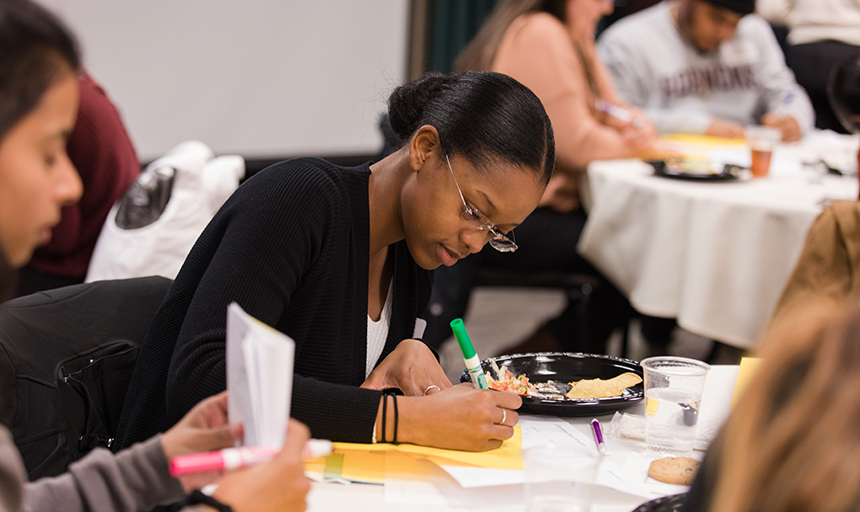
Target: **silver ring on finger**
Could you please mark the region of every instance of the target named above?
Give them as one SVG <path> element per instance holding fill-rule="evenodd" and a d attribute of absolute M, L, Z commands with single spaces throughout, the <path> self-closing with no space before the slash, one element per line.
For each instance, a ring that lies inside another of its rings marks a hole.
<path fill-rule="evenodd" d="M 501 421 L 497 424 L 500 425 L 504 425 L 506 418 L 506 409 L 502 408 L 503 413 L 503 417 Z"/>
<path fill-rule="evenodd" d="M 426 396 L 428 392 L 432 389 L 436 389 L 437 391 L 441 391 L 441 389 L 436 385 L 429 385 L 424 391 L 423 395 Z"/>

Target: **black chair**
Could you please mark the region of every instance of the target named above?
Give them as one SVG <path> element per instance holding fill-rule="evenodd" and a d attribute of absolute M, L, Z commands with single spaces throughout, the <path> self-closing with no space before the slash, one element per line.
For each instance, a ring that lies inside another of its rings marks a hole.
<path fill-rule="evenodd" d="M 31 479 L 56 475 L 66 471 L 68 465 L 97 446 L 110 447 L 140 344 L 172 280 L 155 276 L 135 279 L 103 281 L 44 291 L 10 301 L 0 307 L 0 422 L 9 427 Z"/>
<path fill-rule="evenodd" d="M 594 292 L 603 286 L 597 277 L 588 274 L 558 271 L 550 271 L 527 273 L 504 269 L 482 267 L 477 275 L 476 286 L 524 288 L 559 289 L 564 290 L 569 301 L 575 305 L 576 311 L 580 319 L 579 340 L 589 340 L 588 310 L 592 307 L 591 298 Z M 626 324 L 622 329 L 620 356 L 627 357 L 629 338 L 628 326 Z"/>

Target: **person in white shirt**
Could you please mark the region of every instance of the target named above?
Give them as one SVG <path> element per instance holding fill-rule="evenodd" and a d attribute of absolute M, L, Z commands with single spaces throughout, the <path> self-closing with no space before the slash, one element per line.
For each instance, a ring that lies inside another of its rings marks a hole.
<path fill-rule="evenodd" d="M 839 64 L 860 57 L 860 0 L 759 0 L 756 6 L 756 12 L 775 25 L 785 25 L 788 29 L 786 52 L 786 61 L 795 74 L 798 82 L 807 92 L 815 110 L 817 128 L 847 133 L 829 104 L 826 89 L 829 78 Z"/>
<path fill-rule="evenodd" d="M 743 125 L 762 124 L 779 128 L 785 141 L 798 140 L 814 126 L 814 115 L 809 98 L 786 66 L 783 54 L 768 23 L 753 13 L 756 0 L 668 0 L 616 22 L 601 35 L 598 44 L 599 55 L 611 73 L 619 93 L 627 102 L 644 110 L 661 133 L 692 133 L 728 137 L 743 137 Z"/>

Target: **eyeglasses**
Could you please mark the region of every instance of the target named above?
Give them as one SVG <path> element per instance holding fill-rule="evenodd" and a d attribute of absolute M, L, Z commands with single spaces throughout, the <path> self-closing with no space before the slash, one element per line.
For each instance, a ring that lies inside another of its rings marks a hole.
<path fill-rule="evenodd" d="M 492 236 L 489 242 L 492 247 L 498 251 L 503 252 L 512 252 L 516 251 L 518 247 L 516 243 L 498 230 L 496 229 L 495 225 L 478 210 L 469 206 L 465 200 L 454 173 L 447 154 L 446 153 L 445 157 L 464 207 L 461 217 L 471 226 L 476 229 L 489 232 Z"/>

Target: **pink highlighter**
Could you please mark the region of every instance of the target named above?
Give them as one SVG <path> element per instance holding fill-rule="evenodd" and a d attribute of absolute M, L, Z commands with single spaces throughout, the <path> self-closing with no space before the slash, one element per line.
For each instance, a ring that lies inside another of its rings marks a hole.
<path fill-rule="evenodd" d="M 279 452 L 280 448 L 252 447 L 237 447 L 215 451 L 174 457 L 169 464 L 170 474 L 175 477 L 204 472 L 223 471 L 229 471 L 250 465 L 269 461 Z M 303 459 L 310 459 L 328 455 L 333 451 L 332 442 L 328 440 L 311 439 L 304 446 Z"/>

